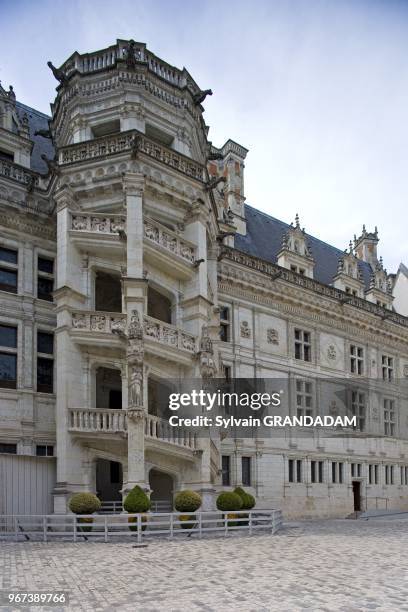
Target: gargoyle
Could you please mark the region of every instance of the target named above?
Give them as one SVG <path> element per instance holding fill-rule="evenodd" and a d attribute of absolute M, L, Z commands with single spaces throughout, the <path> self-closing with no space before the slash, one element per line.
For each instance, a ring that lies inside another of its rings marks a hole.
<path fill-rule="evenodd" d="M 38 136 L 37 135 L 41 136 L 45 138 L 52 139 L 52 135 L 50 130 L 48 129 L 39 129 L 41 130 L 37 130 L 34 132 L 34 136 Z"/>
<path fill-rule="evenodd" d="M 68 79 L 66 75 L 62 70 L 57 68 L 53 65 L 51 61 L 48 61 L 47 64 L 51 70 L 54 76 L 59 82 L 60 84 L 65 85 L 68 81 Z"/>
<path fill-rule="evenodd" d="M 214 178 L 208 181 L 205 187 L 206 191 L 209 191 L 217 187 L 220 183 L 224 183 L 226 182 L 226 178 L 224 177 L 217 177 L 219 178 Z"/>
<path fill-rule="evenodd" d="M 46 163 L 47 167 L 47 175 L 45 176 L 49 176 L 52 173 L 58 174 L 59 173 L 59 169 L 57 161 L 54 159 L 52 160 L 48 158 L 45 154 L 41 154 L 41 159 Z"/>
<path fill-rule="evenodd" d="M 208 95 L 213 95 L 213 93 L 211 89 L 206 89 L 208 90 L 202 90 L 193 95 L 193 100 L 195 105 L 198 105 L 202 103 Z"/>

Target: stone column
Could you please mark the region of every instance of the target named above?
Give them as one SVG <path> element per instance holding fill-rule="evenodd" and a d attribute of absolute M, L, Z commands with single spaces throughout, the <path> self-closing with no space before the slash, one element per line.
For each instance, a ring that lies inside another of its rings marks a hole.
<path fill-rule="evenodd" d="M 123 175 L 123 186 L 126 200 L 127 220 L 126 230 L 127 236 L 127 269 L 126 276 L 122 279 L 124 299 L 124 304 L 127 314 L 128 325 L 127 368 L 128 396 L 127 400 L 128 444 L 128 466 L 126 478 L 124 474 L 123 489 L 124 496 L 131 488 L 137 485 L 148 490 L 145 480 L 144 457 L 144 432 L 147 409 L 143 337 L 143 319 L 147 305 L 147 282 L 143 277 L 143 198 L 144 178 L 141 174 L 127 173 Z"/>

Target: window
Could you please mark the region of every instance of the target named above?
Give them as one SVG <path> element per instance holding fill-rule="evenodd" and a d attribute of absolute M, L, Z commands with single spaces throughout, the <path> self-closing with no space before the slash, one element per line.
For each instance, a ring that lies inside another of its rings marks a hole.
<path fill-rule="evenodd" d="M 369 467 L 369 484 L 379 484 L 379 465 L 377 464 L 370 464 Z"/>
<path fill-rule="evenodd" d="M 36 456 L 46 456 L 50 457 L 54 456 L 54 447 L 51 445 L 36 445 Z"/>
<path fill-rule="evenodd" d="M 53 301 L 52 293 L 54 289 L 54 260 L 39 256 L 38 259 L 37 292 L 37 297 L 44 300 L 49 301 Z"/>
<path fill-rule="evenodd" d="M 395 404 L 394 400 L 388 399 L 384 399 L 384 435 L 393 437 L 395 434 L 395 427 L 396 423 L 395 414 Z"/>
<path fill-rule="evenodd" d="M 350 368 L 352 373 L 359 375 L 363 375 L 364 371 L 364 348 L 354 345 L 350 345 Z"/>
<path fill-rule="evenodd" d="M 323 483 L 324 466 L 324 462 L 322 461 L 311 461 L 311 482 L 314 483 Z"/>
<path fill-rule="evenodd" d="M 352 391 L 351 396 L 351 409 L 352 415 L 356 417 L 356 425 L 352 428 L 359 431 L 364 431 L 365 427 L 365 393 L 360 391 Z"/>
<path fill-rule="evenodd" d="M 295 329 L 295 358 L 301 360 L 309 362 L 311 361 L 311 336 L 310 332 L 304 331 L 299 329 Z"/>
<path fill-rule="evenodd" d="M 0 290 L 13 293 L 17 293 L 18 285 L 18 251 L 0 246 Z"/>
<path fill-rule="evenodd" d="M 223 455 L 222 458 L 222 485 L 225 486 L 230 486 L 231 477 L 230 470 L 230 456 Z"/>
<path fill-rule="evenodd" d="M 406 466 L 400 466 L 400 475 L 401 485 L 408 485 L 408 467 Z"/>
<path fill-rule="evenodd" d="M 343 483 L 343 468 L 344 464 L 341 462 L 332 462 L 331 466 L 332 468 L 332 483 L 336 483 L 341 484 Z"/>
<path fill-rule="evenodd" d="M 231 382 L 231 366 L 223 365 L 223 369 L 225 380 L 227 383 Z"/>
<path fill-rule="evenodd" d="M 385 468 L 385 484 L 388 485 L 393 485 L 394 483 L 394 466 L 392 465 L 386 465 Z"/>
<path fill-rule="evenodd" d="M 251 457 L 242 457 L 242 484 L 245 486 L 251 486 Z"/>
<path fill-rule="evenodd" d="M 299 483 L 302 482 L 302 460 L 299 460 L 289 459 L 288 464 L 288 480 L 293 483 L 295 482 Z"/>
<path fill-rule="evenodd" d="M 7 388 L 16 389 L 17 385 L 17 327 L 8 326 L 0 324 L 0 387 Z"/>
<path fill-rule="evenodd" d="M 230 307 L 222 307 L 220 310 L 220 337 L 221 341 L 226 342 L 230 341 Z"/>
<path fill-rule="evenodd" d="M 297 273 L 303 276 L 306 274 L 306 270 L 295 265 L 291 265 L 290 268 L 291 271 L 295 273 Z"/>
<path fill-rule="evenodd" d="M 16 444 L 4 443 L 0 443 L 0 453 L 15 454 L 17 454 L 17 446 Z"/>
<path fill-rule="evenodd" d="M 296 401 L 297 417 L 308 416 L 313 416 L 313 406 L 312 387 L 312 383 L 307 381 L 301 380 L 296 380 Z"/>
<path fill-rule="evenodd" d="M 38 331 L 37 336 L 37 392 L 48 393 L 53 393 L 53 373 L 54 369 L 53 348 L 54 341 L 53 334 Z"/>
<path fill-rule="evenodd" d="M 382 372 L 383 380 L 387 380 L 390 381 L 393 379 L 394 369 L 394 362 L 393 358 L 386 355 L 382 355 Z"/>
<path fill-rule="evenodd" d="M 356 477 L 360 478 L 362 473 L 362 465 L 358 463 L 352 463 L 351 466 L 351 478 Z"/>

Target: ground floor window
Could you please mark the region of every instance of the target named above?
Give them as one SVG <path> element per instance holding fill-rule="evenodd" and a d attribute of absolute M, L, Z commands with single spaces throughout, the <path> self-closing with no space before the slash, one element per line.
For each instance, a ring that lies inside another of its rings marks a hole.
<path fill-rule="evenodd" d="M 245 486 L 251 486 L 251 457 L 242 457 L 242 484 Z"/>
<path fill-rule="evenodd" d="M 289 458 L 288 465 L 288 480 L 293 483 L 296 482 L 302 482 L 302 460 L 290 459 Z"/>
<path fill-rule="evenodd" d="M 222 485 L 225 486 L 230 486 L 231 479 L 230 468 L 230 456 L 223 455 L 222 458 Z"/>
<path fill-rule="evenodd" d="M 379 465 L 377 464 L 370 464 L 369 467 L 369 484 L 379 484 Z"/>
<path fill-rule="evenodd" d="M 332 483 L 342 484 L 343 482 L 343 472 L 344 464 L 341 462 L 332 462 L 331 466 L 332 470 Z"/>
<path fill-rule="evenodd" d="M 323 483 L 324 481 L 324 462 L 322 461 L 317 461 L 313 460 L 315 461 L 311 461 L 311 482 L 314 483 Z"/>

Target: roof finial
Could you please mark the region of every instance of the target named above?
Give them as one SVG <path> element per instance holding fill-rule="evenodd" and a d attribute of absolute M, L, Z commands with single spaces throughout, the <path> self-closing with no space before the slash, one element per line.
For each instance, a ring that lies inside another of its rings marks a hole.
<path fill-rule="evenodd" d="M 300 224 L 299 217 L 298 213 L 296 213 L 295 220 L 295 225 L 297 229 L 300 229 Z"/>
<path fill-rule="evenodd" d="M 349 246 L 349 251 L 351 255 L 353 252 L 353 245 L 351 240 L 350 239 Z"/>

